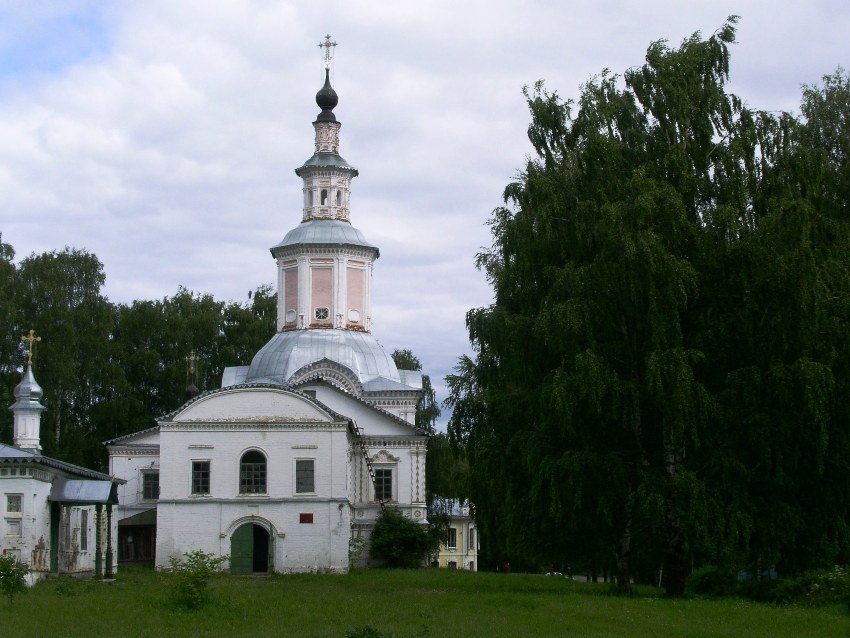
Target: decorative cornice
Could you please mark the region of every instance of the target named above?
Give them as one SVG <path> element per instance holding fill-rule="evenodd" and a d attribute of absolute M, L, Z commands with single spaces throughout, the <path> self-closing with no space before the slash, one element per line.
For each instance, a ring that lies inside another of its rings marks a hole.
<path fill-rule="evenodd" d="M 371 461 L 374 463 L 398 463 L 400 459 L 397 457 L 393 456 L 386 450 L 382 449 L 371 457 Z"/>
<path fill-rule="evenodd" d="M 109 456 L 123 456 L 127 455 L 138 456 L 160 456 L 160 451 L 159 446 L 153 447 L 138 448 L 130 446 L 108 446 Z"/>
<path fill-rule="evenodd" d="M 347 422 L 310 422 L 300 421 L 294 422 L 276 421 L 260 422 L 234 419 L 234 422 L 212 421 L 184 421 L 166 422 L 161 424 L 162 430 L 177 431 L 264 431 L 270 430 L 285 431 L 328 430 L 347 430 Z"/>
<path fill-rule="evenodd" d="M 396 438 L 372 436 L 363 436 L 364 444 L 370 448 L 414 448 L 427 445 L 427 437 L 412 437 Z"/>
<path fill-rule="evenodd" d="M 305 242 L 292 245 L 280 248 L 273 247 L 274 255 L 277 260 L 290 259 L 295 256 L 310 255 L 339 255 L 368 259 L 374 256 L 378 248 L 370 248 L 360 247 L 355 244 L 340 243 L 331 245 Z M 287 268 L 292 267 L 287 264 Z"/>
<path fill-rule="evenodd" d="M 262 494 L 262 498 L 258 497 L 252 497 L 256 502 L 264 504 L 274 503 L 278 504 L 283 503 L 293 504 L 320 503 L 348 503 L 348 498 L 342 497 L 269 497 Z M 156 504 L 187 504 L 210 503 L 237 503 L 243 506 L 246 502 L 245 495 L 227 497 L 199 496 L 171 499 L 158 499 Z"/>
<path fill-rule="evenodd" d="M 311 381 L 324 381 L 343 391 L 358 397 L 364 392 L 362 386 L 356 374 L 349 368 L 324 357 L 319 361 L 308 364 L 297 371 L 291 376 L 290 383 L 294 386 L 302 385 Z"/>
<path fill-rule="evenodd" d="M 373 401 L 377 404 L 382 406 L 405 407 L 415 407 L 417 400 L 411 399 L 398 399 L 392 400 L 388 398 L 370 393 L 364 393 L 364 398 Z"/>

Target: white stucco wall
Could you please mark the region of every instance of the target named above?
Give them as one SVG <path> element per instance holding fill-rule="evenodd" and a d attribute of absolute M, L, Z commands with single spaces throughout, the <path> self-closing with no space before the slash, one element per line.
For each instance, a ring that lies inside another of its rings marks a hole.
<path fill-rule="evenodd" d="M 151 432 L 138 437 L 110 446 L 109 467 L 110 474 L 124 479 L 127 484 L 117 486 L 119 505 L 116 509 L 119 520 L 156 506 L 156 502 L 143 500 L 143 492 L 142 473 L 149 471 L 158 471 L 160 462 L 158 445 L 159 441 L 159 432 Z"/>
<path fill-rule="evenodd" d="M 120 491 L 122 518 L 157 506 L 156 565 L 167 566 L 170 559 L 198 549 L 221 556 L 230 554 L 232 536 L 242 524 L 254 523 L 269 531 L 274 572 L 347 571 L 352 522 L 369 527 L 380 510 L 359 446 L 355 445 L 346 420 L 322 408 L 303 396 L 278 388 L 231 388 L 191 403 L 171 418 L 160 422 L 159 431 L 129 437 L 111 446 L 110 470 L 128 482 Z M 339 414 L 353 415 L 364 432 L 369 456 L 380 467 L 393 467 L 393 503 L 415 520 L 425 520 L 425 437 L 417 435 L 409 426 L 365 405 L 337 389 L 317 383 L 317 399 Z M 239 494 L 239 461 L 248 450 L 260 450 L 267 460 L 266 492 L 262 494 Z M 295 490 L 295 466 L 298 459 L 314 460 L 315 494 L 297 494 Z M 142 472 L 159 468 L 160 495 L 157 503 L 140 501 Z M 209 461 L 210 494 L 192 494 L 192 461 Z M 312 516 L 312 522 L 302 522 L 302 515 Z"/>
<path fill-rule="evenodd" d="M 48 499 L 54 474 L 46 470 L 31 466 L 24 468 L 14 468 L 16 476 L 11 475 L 12 468 L 0 469 L 0 553 L 11 553 L 31 569 L 27 583 L 32 584 L 50 573 L 50 516 L 51 504 Z M 59 571 L 63 573 L 86 573 L 95 571 L 96 546 L 96 509 L 94 505 L 70 505 L 62 507 L 59 531 L 63 536 L 60 541 L 58 560 Z M 21 495 L 21 512 L 8 512 L 8 495 Z M 117 536 L 117 522 L 113 516 L 112 525 L 113 553 L 113 570 L 117 570 L 115 540 Z M 104 505 L 102 523 L 102 551 L 106 562 L 106 510 Z M 87 511 L 85 535 L 81 526 L 83 522 L 82 511 Z M 26 476 L 20 476 L 19 472 L 27 472 Z M 84 547 L 82 542 L 84 534 L 86 542 Z"/>
<path fill-rule="evenodd" d="M 303 397 L 275 389 L 249 389 L 222 392 L 190 406 L 160 427 L 160 496 L 157 515 L 157 566 L 167 565 L 170 558 L 198 549 L 220 555 L 231 554 L 231 537 L 242 524 L 255 523 L 269 531 L 274 572 L 347 571 L 351 513 L 348 501 L 348 457 L 351 439 L 346 425 Z M 262 494 L 239 494 L 239 468 L 241 456 L 249 450 L 258 450 L 266 457 L 266 492 Z M 315 493 L 297 495 L 295 485 L 296 460 L 314 460 Z M 209 461 L 211 490 L 205 495 L 192 495 L 192 461 Z M 312 523 L 301 523 L 301 514 L 312 515 Z"/>

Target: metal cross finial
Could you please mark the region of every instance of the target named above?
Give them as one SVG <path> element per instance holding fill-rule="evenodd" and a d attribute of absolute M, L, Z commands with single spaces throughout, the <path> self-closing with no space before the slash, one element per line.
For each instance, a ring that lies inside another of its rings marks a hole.
<path fill-rule="evenodd" d="M 329 34 L 325 36 L 324 42 L 320 42 L 318 46 L 323 49 L 322 53 L 322 57 L 324 68 L 329 70 L 333 61 L 333 55 L 334 49 L 337 45 L 337 42 L 331 40 L 331 36 Z"/>
<path fill-rule="evenodd" d="M 194 381 L 194 375 L 196 371 L 196 365 L 199 360 L 199 358 L 194 350 L 191 350 L 188 356 L 184 357 L 187 363 L 187 371 L 190 377 L 190 380 Z"/>
<path fill-rule="evenodd" d="M 40 336 L 35 336 L 34 330 L 30 328 L 28 335 L 21 336 L 21 341 L 27 342 L 27 364 L 30 365 L 32 364 L 32 360 L 33 348 L 34 343 L 43 341 Z"/>

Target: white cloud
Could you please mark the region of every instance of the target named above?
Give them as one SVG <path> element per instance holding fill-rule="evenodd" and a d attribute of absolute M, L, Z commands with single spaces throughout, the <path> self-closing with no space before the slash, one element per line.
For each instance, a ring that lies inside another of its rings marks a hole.
<path fill-rule="evenodd" d="M 301 183 L 292 171 L 313 153 L 312 122 L 319 110 L 312 99 L 322 81 L 318 43 L 328 31 L 338 43 L 334 84 L 340 96 L 343 156 L 362 173 L 353 183 L 352 220 L 382 252 L 375 275 L 376 336 L 389 348 L 409 347 L 419 356 L 438 385 L 468 344 L 464 326 L 465 310 L 491 300 L 483 275 L 473 268 L 474 253 L 490 242 L 486 221 L 531 149 L 525 136 L 529 118 L 520 88 L 541 78 L 564 97 L 577 97 L 579 85 L 608 66 L 617 73 L 641 63 L 648 42 L 666 36 L 673 46 L 697 29 L 709 34 L 731 13 L 742 13 L 737 45 L 732 48 L 732 89 L 760 108 L 796 108 L 802 83 L 813 83 L 840 64 L 850 67 L 845 40 L 850 28 L 850 8 L 843 2 L 771 3 L 645 1 L 641 3 L 496 0 L 396 2 L 231 2 L 150 0 L 145 2 L 74 2 L 58 13 L 34 13 L 30 3 L 15 2 L 0 9 L 0 49 L 16 52 L 29 41 L 34 55 L 15 69 L 0 65 L 0 229 L 21 256 L 71 245 L 94 251 L 105 264 L 108 296 L 117 301 L 170 296 L 181 285 L 225 299 L 245 299 L 248 289 L 275 279 L 269 248 L 300 220 Z"/>

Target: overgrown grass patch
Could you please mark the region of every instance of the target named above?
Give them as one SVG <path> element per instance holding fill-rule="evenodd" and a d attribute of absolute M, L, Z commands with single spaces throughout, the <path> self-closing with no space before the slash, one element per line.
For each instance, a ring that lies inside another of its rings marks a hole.
<path fill-rule="evenodd" d="M 370 628 L 387 637 L 444 636 L 459 633 L 472 637 L 581 635 L 586 636 L 845 636 L 850 630 L 850 618 L 844 605 L 815 610 L 796 606 L 780 607 L 733 599 L 715 600 L 666 600 L 657 589 L 641 588 L 631 599 L 611 595 L 609 585 L 579 583 L 562 578 L 517 574 L 473 573 L 449 570 L 359 570 L 345 576 L 319 575 L 274 576 L 266 578 L 220 577 L 210 580 L 210 603 L 198 610 L 183 610 L 170 602 L 167 578 L 153 571 L 122 569 L 114 583 L 57 579 L 40 584 L 16 599 L 12 610 L 0 609 L 0 636 L 122 636 L 126 637 L 199 636 L 341 636 L 358 629 Z"/>

